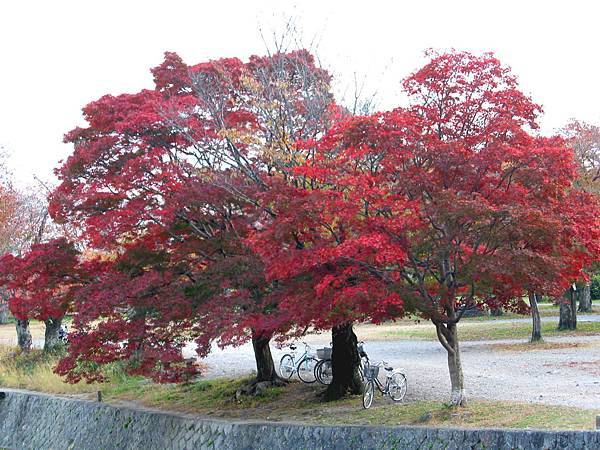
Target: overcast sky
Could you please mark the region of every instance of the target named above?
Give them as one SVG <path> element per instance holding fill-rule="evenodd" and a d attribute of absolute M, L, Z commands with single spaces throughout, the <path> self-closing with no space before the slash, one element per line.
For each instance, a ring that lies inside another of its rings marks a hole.
<path fill-rule="evenodd" d="M 429 48 L 492 51 L 518 75 L 523 90 L 544 106 L 545 113 L 541 121 L 544 132 L 549 133 L 572 117 L 600 124 L 599 8 L 594 1 L 424 1 L 350 1 L 304 0 L 300 2 L 276 1 L 148 1 L 121 1 L 2 0 L 0 4 L 0 144 L 12 154 L 11 165 L 19 183 L 31 183 L 34 175 L 51 180 L 52 168 L 72 150 L 62 142 L 63 133 L 82 123 L 80 111 L 85 104 L 107 93 L 134 92 L 153 85 L 149 69 L 161 62 L 163 51 L 176 51 L 190 64 L 225 56 L 246 57 L 264 52 L 264 43 L 258 30 L 260 26 L 267 33 L 281 27 L 285 17 L 295 16 L 307 43 L 316 38 L 320 60 L 340 77 L 337 88 L 340 93 L 350 84 L 355 72 L 368 80 L 366 92 L 377 90 L 380 108 L 390 108 L 398 101 L 399 80 L 424 63 L 423 50 Z"/>

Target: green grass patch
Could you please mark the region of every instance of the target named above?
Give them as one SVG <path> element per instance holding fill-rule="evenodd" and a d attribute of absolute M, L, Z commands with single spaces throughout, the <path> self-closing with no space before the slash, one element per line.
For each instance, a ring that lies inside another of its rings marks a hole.
<path fill-rule="evenodd" d="M 459 338 L 463 341 L 509 339 L 526 339 L 530 337 L 532 324 L 528 322 L 496 323 L 492 321 L 461 321 L 458 325 Z M 370 332 L 369 339 L 389 339 L 393 338 L 402 339 L 437 340 L 435 328 L 431 323 L 423 322 L 417 325 L 406 325 L 382 328 L 380 334 L 375 326 Z M 600 334 L 600 322 L 579 322 L 575 331 L 557 331 L 557 323 L 549 322 L 542 322 L 542 336 L 580 336 Z"/>
<path fill-rule="evenodd" d="M 351 424 L 408 425 L 421 425 L 445 427 L 508 428 L 567 429 L 594 429 L 597 411 L 566 407 L 503 401 L 494 401 L 472 400 L 466 407 L 452 408 L 439 402 L 423 401 L 398 405 L 389 403 L 380 405 L 375 404 L 371 409 L 342 413 L 333 417 L 324 414 L 321 418 L 321 423 L 333 423 L 338 421 Z"/>

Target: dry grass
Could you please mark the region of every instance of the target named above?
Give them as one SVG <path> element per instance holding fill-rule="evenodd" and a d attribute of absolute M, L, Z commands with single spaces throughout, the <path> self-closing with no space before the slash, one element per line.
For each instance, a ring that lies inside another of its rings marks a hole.
<path fill-rule="evenodd" d="M 93 392 L 97 389 L 97 385 L 91 385 L 83 383 L 73 385 L 66 383 L 57 375 L 52 371 L 58 358 L 57 354 L 45 354 L 39 350 L 34 350 L 27 354 L 18 354 L 15 348 L 0 347 L 0 385 L 5 387 L 27 389 L 36 391 L 60 394 L 77 394 Z"/>
<path fill-rule="evenodd" d="M 525 352 L 529 351 L 552 350 L 589 347 L 593 344 L 585 342 L 584 343 L 566 342 L 550 342 L 546 341 L 530 342 L 526 342 L 511 344 L 490 344 L 489 348 L 494 350 L 507 351 L 521 351 Z"/>

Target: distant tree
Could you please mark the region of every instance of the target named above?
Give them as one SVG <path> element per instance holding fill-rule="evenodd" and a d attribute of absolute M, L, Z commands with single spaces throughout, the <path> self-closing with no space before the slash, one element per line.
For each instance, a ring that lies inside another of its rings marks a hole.
<path fill-rule="evenodd" d="M 5 286 L 10 295 L 9 304 L 11 312 L 17 320 L 23 321 L 33 318 L 44 322 L 46 327 L 44 346 L 45 351 L 51 350 L 59 344 L 58 332 L 63 318 L 73 301 L 73 287 L 78 284 L 77 268 L 79 255 L 75 247 L 64 239 L 64 237 L 41 244 L 35 244 L 21 257 L 6 253 L 0 260 L 0 283 Z"/>
<path fill-rule="evenodd" d="M 561 131 L 573 149 L 578 169 L 579 176 L 576 183 L 577 187 L 582 190 L 596 195 L 600 194 L 600 127 L 576 120 L 571 120 Z M 578 281 L 576 294 L 579 305 L 576 311 L 583 312 L 592 312 L 592 303 L 590 282 L 586 274 L 585 279 Z M 586 214 L 587 212 L 585 206 L 579 213 Z M 592 272 L 595 268 L 587 268 Z"/>

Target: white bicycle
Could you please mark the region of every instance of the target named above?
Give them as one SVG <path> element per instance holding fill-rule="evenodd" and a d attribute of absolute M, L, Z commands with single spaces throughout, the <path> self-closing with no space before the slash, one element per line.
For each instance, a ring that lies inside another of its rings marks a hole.
<path fill-rule="evenodd" d="M 308 344 L 303 343 L 305 348 L 303 354 L 297 358 L 296 354 L 297 346 L 293 344 L 290 347 L 291 352 L 283 356 L 280 361 L 279 368 L 280 376 L 285 379 L 290 379 L 297 372 L 299 379 L 305 383 L 312 383 L 316 381 L 315 372 L 315 367 L 318 361 L 312 354 L 312 349 Z"/>

